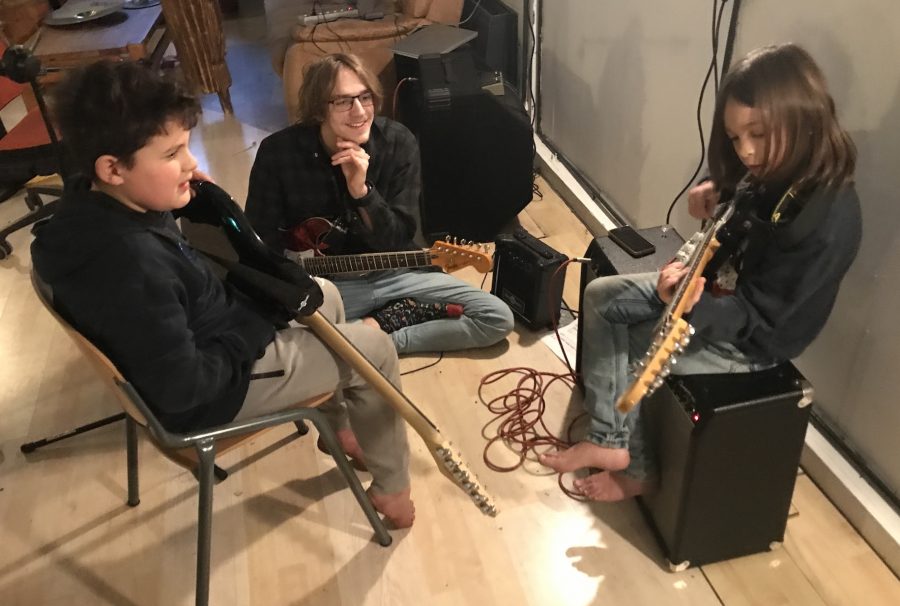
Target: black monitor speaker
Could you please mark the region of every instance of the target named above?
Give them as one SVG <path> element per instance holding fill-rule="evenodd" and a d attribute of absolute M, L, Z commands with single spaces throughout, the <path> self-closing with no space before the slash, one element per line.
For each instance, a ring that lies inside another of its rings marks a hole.
<path fill-rule="evenodd" d="M 516 13 L 500 0 L 465 0 L 462 13 L 464 21 L 460 26 L 479 33 L 473 42 L 476 52 L 483 63 L 491 70 L 500 71 L 507 81 L 518 84 L 518 18 Z"/>

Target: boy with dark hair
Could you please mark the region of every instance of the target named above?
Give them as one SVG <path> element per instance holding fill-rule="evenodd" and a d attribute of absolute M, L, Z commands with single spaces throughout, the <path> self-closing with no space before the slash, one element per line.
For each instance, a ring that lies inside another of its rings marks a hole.
<path fill-rule="evenodd" d="M 411 526 L 415 514 L 410 494 L 405 426 L 395 412 L 360 377 L 305 328 L 282 328 L 250 299 L 218 279 L 185 241 L 170 211 L 185 207 L 192 197 L 191 179 L 206 179 L 188 147 L 190 130 L 198 120 L 200 105 L 175 84 L 136 64 L 100 62 L 71 73 L 55 90 L 55 112 L 63 138 L 83 178 L 65 194 L 52 221 L 38 229 L 31 250 L 36 273 L 53 289 L 54 306 L 114 361 L 169 430 L 180 431 L 209 427 L 282 409 L 320 393 L 342 389 L 346 407 L 330 402 L 323 406 L 348 456 L 364 459 L 374 478 L 368 494 L 378 510 L 398 527 Z M 362 325 L 342 326 L 342 331 L 393 383 L 400 385 L 396 355 L 385 334 Z M 323 281 L 325 316 L 342 323 L 343 306 L 334 286 Z"/>

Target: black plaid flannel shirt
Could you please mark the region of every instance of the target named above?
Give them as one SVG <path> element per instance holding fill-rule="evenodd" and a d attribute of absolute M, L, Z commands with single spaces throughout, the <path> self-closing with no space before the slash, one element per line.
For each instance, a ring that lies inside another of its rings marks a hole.
<path fill-rule="evenodd" d="M 349 233 L 342 250 L 329 250 L 337 255 L 412 249 L 419 208 L 421 185 L 420 157 L 416 140 L 407 128 L 400 123 L 381 117 L 375 117 L 369 140 L 363 147 L 370 156 L 367 180 L 374 187 L 364 199 L 352 201 L 340 167 L 331 167 L 330 156 L 321 143 L 318 126 L 295 125 L 270 135 L 261 142 L 251 173 L 245 213 L 249 220 L 262 239 L 280 253 L 285 249 L 285 231 L 309 218 L 322 217 L 333 221 L 342 217 L 349 225 Z M 354 206 L 362 206 L 368 211 L 374 229 L 369 231 L 362 222 Z"/>

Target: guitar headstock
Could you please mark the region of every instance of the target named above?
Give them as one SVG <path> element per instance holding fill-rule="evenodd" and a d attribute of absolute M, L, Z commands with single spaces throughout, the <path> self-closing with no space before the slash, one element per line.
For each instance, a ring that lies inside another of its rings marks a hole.
<path fill-rule="evenodd" d="M 445 441 L 440 444 L 428 447 L 432 456 L 435 460 L 442 474 L 459 486 L 471 499 L 483 514 L 493 517 L 497 516 L 498 510 L 493 499 L 480 484 L 474 473 L 470 471 L 458 453 L 449 442 Z"/>
<path fill-rule="evenodd" d="M 683 352 L 694 332 L 693 328 L 687 321 L 679 317 L 664 325 L 659 329 L 656 338 L 643 359 L 637 363 L 637 368 L 634 373 L 636 378 L 629 388 L 619 399 L 616 406 L 620 412 L 627 413 L 645 397 L 651 395 L 663 382 L 670 372 L 671 366 L 677 362 L 677 355 Z"/>
<path fill-rule="evenodd" d="M 470 266 L 474 267 L 479 273 L 486 273 L 492 270 L 493 263 L 488 244 L 477 243 L 448 238 L 448 241 L 435 241 L 429 251 L 432 256 L 432 263 L 441 267 L 446 271 L 450 272 Z"/>

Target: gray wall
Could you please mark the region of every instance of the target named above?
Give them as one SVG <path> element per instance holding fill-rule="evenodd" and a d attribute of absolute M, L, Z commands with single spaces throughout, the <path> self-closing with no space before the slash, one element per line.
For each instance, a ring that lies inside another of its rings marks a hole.
<path fill-rule="evenodd" d="M 699 160 L 700 146 L 695 116 L 700 87 L 708 66 L 711 50 L 711 2 L 707 0 L 658 0 L 636 3 L 607 0 L 564 0 L 543 2 L 540 76 L 542 131 L 596 185 L 608 195 L 610 202 L 639 227 L 664 223 L 667 206 L 688 180 Z M 676 214 L 674 224 L 685 232 L 694 230 L 685 211 Z M 704 105 L 704 127 L 707 132 L 713 97 L 711 87 Z M 727 3 L 722 30 L 727 26 L 732 3 Z"/>
<path fill-rule="evenodd" d="M 900 72 L 897 68 L 900 46 L 896 34 L 900 20 L 900 4 L 895 0 L 791 0 L 743 0 L 737 31 L 735 57 L 762 44 L 794 40 L 809 49 L 827 75 L 841 118 L 859 147 L 858 189 L 864 206 L 865 233 L 862 250 L 842 289 L 838 304 L 824 333 L 797 364 L 815 386 L 820 410 L 897 495 L 900 491 L 900 409 L 895 393 L 900 389 L 900 326 L 891 313 L 900 307 L 900 296 L 896 288 L 900 255 L 897 228 L 900 217 Z M 699 89 L 710 58 L 711 1 L 707 0 L 658 0 L 638 4 L 616 0 L 544 0 L 541 55 L 541 131 L 638 227 L 662 224 L 669 203 L 689 177 L 701 156 L 695 114 Z M 682 234 L 692 233 L 698 225 L 687 216 L 685 199 L 680 200 L 672 221 Z M 709 94 L 701 115 L 708 136 L 712 104 Z M 721 39 L 723 45 L 732 3 L 727 2 Z"/>

